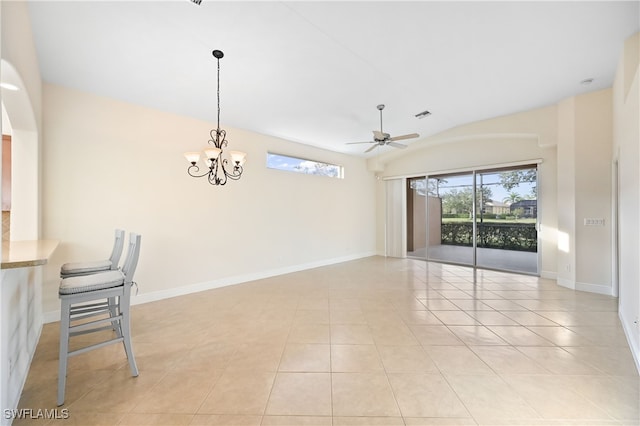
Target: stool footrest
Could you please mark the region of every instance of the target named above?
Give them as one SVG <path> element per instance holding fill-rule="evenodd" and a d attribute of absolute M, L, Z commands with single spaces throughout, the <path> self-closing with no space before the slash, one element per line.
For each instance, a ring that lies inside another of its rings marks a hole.
<path fill-rule="evenodd" d="M 77 333 L 83 330 L 91 329 L 97 325 L 103 324 L 109 322 L 119 321 L 122 317 L 122 315 L 118 315 L 111 317 L 102 319 L 69 327 L 70 334 Z M 91 330 L 88 332 L 96 331 L 100 331 L 98 330 Z"/>
<path fill-rule="evenodd" d="M 91 307 L 88 307 L 85 305 L 77 307 L 72 307 L 70 313 L 70 321 L 77 321 L 102 315 L 107 314 L 111 314 L 115 312 L 117 306 L 111 306 L 107 301 L 101 304 L 97 304 Z"/>
<path fill-rule="evenodd" d="M 68 352 L 68 357 L 69 357 L 81 354 L 92 350 L 101 348 L 105 346 L 111 345 L 111 344 L 123 342 L 123 337 L 118 337 L 120 338 L 116 338 L 96 344 L 88 346 L 83 348 Z"/>

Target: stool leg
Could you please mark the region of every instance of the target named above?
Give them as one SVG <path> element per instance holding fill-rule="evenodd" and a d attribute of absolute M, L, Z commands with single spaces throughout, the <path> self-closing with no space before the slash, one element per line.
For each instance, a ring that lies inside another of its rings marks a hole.
<path fill-rule="evenodd" d="M 62 298 L 61 303 L 60 339 L 59 358 L 58 384 L 57 405 L 59 406 L 64 405 L 68 355 L 69 341 L 70 315 L 70 301 Z"/>
<path fill-rule="evenodd" d="M 115 296 L 113 297 L 109 297 L 108 300 L 109 310 L 111 318 L 114 318 L 118 316 L 118 306 L 119 302 Z M 122 337 L 122 333 L 120 321 L 114 320 L 112 322 L 113 328 L 116 333 L 117 337 Z"/>
<path fill-rule="evenodd" d="M 123 336 L 123 342 L 129 363 L 132 376 L 137 377 L 139 373 L 133 353 L 130 332 L 130 301 L 131 283 L 125 283 L 123 295 L 119 297 L 119 310 L 122 315 L 121 324 L 121 329 Z"/>

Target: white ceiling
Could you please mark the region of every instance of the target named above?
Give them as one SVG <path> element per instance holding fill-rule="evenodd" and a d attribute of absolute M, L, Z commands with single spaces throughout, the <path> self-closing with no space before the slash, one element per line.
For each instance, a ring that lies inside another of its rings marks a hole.
<path fill-rule="evenodd" d="M 228 2 L 205 0 L 199 6 L 187 0 L 168 1 L 122 1 L 28 2 L 42 76 L 45 81 L 158 109 L 216 122 L 216 62 L 210 51 L 220 49 L 226 55 L 221 61 L 221 126 L 242 128 L 336 151 L 360 155 L 369 145 L 344 145 L 348 142 L 373 140 L 372 130 L 379 129 L 378 104 L 384 103 L 384 131 L 396 135 L 417 132 L 423 138 L 466 123 L 549 105 L 574 95 L 611 86 L 624 39 L 640 29 L 639 2 L 427 2 L 365 1 L 345 2 Z M 433 114 L 419 121 L 414 115 L 427 109 Z M 395 149 L 387 147 L 374 150 L 370 156 Z M 580 81 L 593 77 L 593 84 L 584 87 Z M 239 150 L 241 143 L 230 138 Z"/>

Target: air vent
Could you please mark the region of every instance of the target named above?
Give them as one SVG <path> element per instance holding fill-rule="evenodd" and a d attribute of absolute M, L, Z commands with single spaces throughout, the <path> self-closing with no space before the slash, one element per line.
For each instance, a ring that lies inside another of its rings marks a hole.
<path fill-rule="evenodd" d="M 432 114 L 427 110 L 424 111 L 419 113 L 415 115 L 416 118 L 421 119 L 426 117 Z"/>

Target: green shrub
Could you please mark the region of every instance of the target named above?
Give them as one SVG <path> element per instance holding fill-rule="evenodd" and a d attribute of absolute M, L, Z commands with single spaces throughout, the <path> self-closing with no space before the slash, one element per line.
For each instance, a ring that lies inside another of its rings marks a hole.
<path fill-rule="evenodd" d="M 477 228 L 478 236 L 477 247 L 486 248 L 535 252 L 537 251 L 537 231 L 534 223 L 478 223 Z M 441 244 L 447 245 L 472 246 L 473 226 L 472 222 L 449 222 L 442 223 L 441 230 L 442 235 Z"/>

